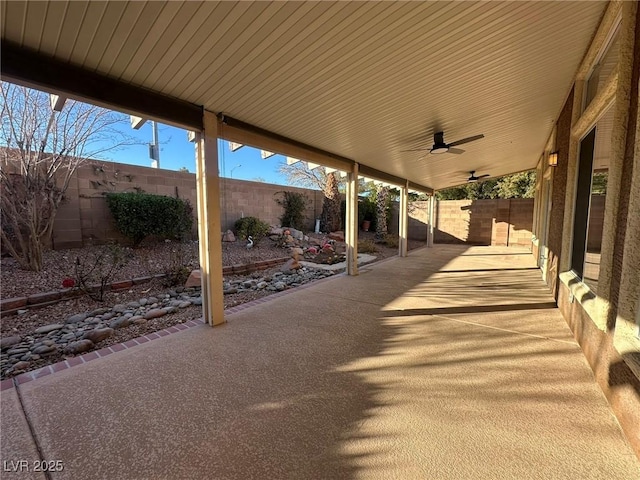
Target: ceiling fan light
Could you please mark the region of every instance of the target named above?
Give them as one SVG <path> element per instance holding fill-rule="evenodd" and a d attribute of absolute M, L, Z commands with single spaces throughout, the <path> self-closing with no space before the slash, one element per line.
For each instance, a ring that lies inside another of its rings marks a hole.
<path fill-rule="evenodd" d="M 435 154 L 440 154 L 448 152 L 449 148 L 446 146 L 434 146 L 430 153 Z"/>
<path fill-rule="evenodd" d="M 468 183 L 475 183 L 479 180 L 476 178 L 469 178 L 468 181 Z"/>

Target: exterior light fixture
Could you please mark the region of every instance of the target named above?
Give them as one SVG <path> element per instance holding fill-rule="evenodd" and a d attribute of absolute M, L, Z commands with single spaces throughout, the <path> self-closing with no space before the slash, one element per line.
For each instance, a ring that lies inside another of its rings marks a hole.
<path fill-rule="evenodd" d="M 551 152 L 548 157 L 548 162 L 549 166 L 553 167 L 557 167 L 558 163 L 558 153 L 556 150 L 555 152 Z"/>

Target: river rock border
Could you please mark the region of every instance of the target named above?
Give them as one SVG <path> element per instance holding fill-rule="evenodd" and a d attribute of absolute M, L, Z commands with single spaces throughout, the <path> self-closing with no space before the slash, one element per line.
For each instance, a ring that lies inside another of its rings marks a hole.
<path fill-rule="evenodd" d="M 0 313 L 4 315 L 18 314 L 20 310 L 27 309 L 35 309 L 44 307 L 84 294 L 78 289 L 68 288 L 54 291 L 33 294 L 28 296 L 5 299 L 0 300 Z M 245 264 L 240 264 L 223 267 L 223 275 L 235 275 L 248 274 L 258 270 L 262 270 L 279 265 L 287 261 L 289 257 L 278 258 Z M 158 275 L 145 276 L 127 280 L 113 281 L 106 289 L 114 291 L 130 288 L 134 285 L 146 283 L 155 278 L 164 278 L 165 274 L 156 274 Z M 89 288 L 100 288 L 96 285 Z"/>
<path fill-rule="evenodd" d="M 206 324 L 201 318 L 174 325 L 165 329 L 150 333 L 140 337 L 87 353 L 75 356 L 51 365 L 47 365 L 38 369 L 26 372 L 0 381 L 0 391 L 4 391 L 63 370 L 101 358 L 117 352 L 132 348 L 169 335 Z M 274 300 L 284 295 L 307 288 L 343 275 L 346 273 L 336 274 L 328 271 L 328 275 L 323 278 L 297 286 L 295 289 L 287 289 L 283 291 L 278 291 L 268 296 L 235 306 L 225 310 L 225 317 Z"/>

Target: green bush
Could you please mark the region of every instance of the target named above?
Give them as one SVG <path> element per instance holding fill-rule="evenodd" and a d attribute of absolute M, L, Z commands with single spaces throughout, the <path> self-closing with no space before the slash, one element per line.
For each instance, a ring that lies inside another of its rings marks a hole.
<path fill-rule="evenodd" d="M 254 243 L 255 244 L 259 243 L 260 239 L 267 235 L 270 230 L 270 225 L 262 221 L 255 217 L 244 217 L 236 221 L 234 226 L 238 237 L 245 240 L 251 235 Z"/>
<path fill-rule="evenodd" d="M 154 235 L 163 238 L 181 239 L 190 233 L 193 225 L 192 207 L 188 201 L 183 199 L 143 193 L 109 193 L 106 197 L 109 209 L 115 221 L 116 227 L 121 233 L 132 241 L 134 245 L 139 245 L 148 235 Z"/>
<path fill-rule="evenodd" d="M 309 200 L 305 194 L 291 191 L 282 191 L 275 194 L 283 194 L 283 198 L 275 198 L 276 203 L 284 208 L 283 214 L 280 218 L 281 226 L 285 226 L 292 227 L 299 230 L 303 230 L 305 226 L 305 220 L 306 218 L 304 214 Z"/>

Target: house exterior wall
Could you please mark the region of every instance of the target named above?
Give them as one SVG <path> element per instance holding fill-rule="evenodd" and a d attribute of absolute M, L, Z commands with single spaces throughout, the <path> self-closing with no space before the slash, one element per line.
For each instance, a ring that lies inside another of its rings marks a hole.
<path fill-rule="evenodd" d="M 559 308 L 583 351 L 629 442 L 640 457 L 640 250 L 640 164 L 638 92 L 640 77 L 640 11 L 636 2 L 610 3 L 611 16 L 621 15 L 619 60 L 615 90 L 615 114 L 611 144 L 611 155 L 606 199 L 592 196 L 590 217 L 594 223 L 588 229 L 602 228 L 602 245 L 586 244 L 587 249 L 602 247 L 597 292 L 583 282 L 579 274 L 571 269 L 576 190 L 578 167 L 579 143 L 585 132 L 590 130 L 609 103 L 602 101 L 599 112 L 591 108 L 580 112 L 585 78 L 578 78 L 557 122 L 555 149 L 559 152 L 558 166 L 554 168 L 548 241 L 550 266 L 546 280 L 557 301 Z M 611 31 L 599 30 L 594 39 L 594 44 L 603 49 Z M 591 67 L 587 64 L 581 71 L 589 71 Z"/>

